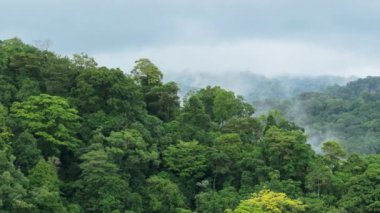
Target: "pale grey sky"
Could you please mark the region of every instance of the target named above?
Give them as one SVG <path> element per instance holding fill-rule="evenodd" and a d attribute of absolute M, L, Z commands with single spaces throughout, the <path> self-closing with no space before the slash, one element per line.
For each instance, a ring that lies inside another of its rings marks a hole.
<path fill-rule="evenodd" d="M 18 37 L 29 43 L 47 39 L 52 41 L 51 49 L 63 55 L 69 55 L 73 53 L 85 52 L 93 56 L 102 65 L 120 67 L 127 72 L 131 69 L 135 60 L 141 57 L 148 57 L 165 72 L 212 72 L 216 73 L 248 71 L 272 76 L 285 74 L 302 75 L 319 75 L 328 74 L 350 76 L 380 75 L 380 12 L 380 1 L 372 0 L 318 0 L 312 1 L 296 0 L 84 0 L 0 0 L 0 39 Z"/>

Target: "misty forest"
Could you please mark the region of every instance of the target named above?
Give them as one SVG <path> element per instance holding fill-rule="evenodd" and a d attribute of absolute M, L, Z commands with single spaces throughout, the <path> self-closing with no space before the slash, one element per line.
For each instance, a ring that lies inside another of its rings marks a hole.
<path fill-rule="evenodd" d="M 186 79 L 178 79 L 178 83 L 164 80 L 163 71 L 147 58 L 138 59 L 130 71 L 99 66 L 95 60 L 86 54 L 77 54 L 67 57 L 24 43 L 19 39 L 0 40 L 0 212 L 54 212 L 171 213 L 240 213 L 260 212 L 278 213 L 285 212 L 374 213 L 380 211 L 380 76 L 346 80 L 332 77 L 293 80 L 288 78 L 252 80 L 258 86 L 242 95 L 218 86 L 206 86 L 202 88 L 191 89 Z M 285 90 L 277 85 L 293 86 L 292 93 L 282 94 Z"/>

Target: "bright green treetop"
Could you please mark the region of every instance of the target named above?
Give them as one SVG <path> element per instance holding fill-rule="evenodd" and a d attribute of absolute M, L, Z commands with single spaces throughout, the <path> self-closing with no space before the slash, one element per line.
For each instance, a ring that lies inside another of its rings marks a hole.
<path fill-rule="evenodd" d="M 66 147 L 70 149 L 78 146 L 79 141 L 75 136 L 77 129 L 79 126 L 79 117 L 75 109 L 70 107 L 68 101 L 64 98 L 56 96 L 51 96 L 43 93 L 42 95 L 29 97 L 25 102 L 16 102 L 13 104 L 11 109 L 12 115 L 15 118 L 38 139 L 40 148 L 42 149 L 45 156 L 58 155 L 60 147 Z"/>
<path fill-rule="evenodd" d="M 282 193 L 273 192 L 269 190 L 263 190 L 258 193 L 254 193 L 251 198 L 246 200 L 242 200 L 238 206 L 233 212 L 234 213 L 278 213 L 299 212 L 304 212 L 305 208 L 301 201 L 288 198 L 286 194 Z"/>

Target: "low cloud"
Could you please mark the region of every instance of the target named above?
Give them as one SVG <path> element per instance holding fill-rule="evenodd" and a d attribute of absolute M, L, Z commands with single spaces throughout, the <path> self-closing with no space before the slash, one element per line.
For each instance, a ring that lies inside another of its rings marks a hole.
<path fill-rule="evenodd" d="M 280 40 L 250 39 L 252 40 L 206 44 L 181 45 L 181 44 L 161 46 L 128 51 L 93 53 L 92 56 L 102 65 L 121 68 L 125 71 L 131 70 L 136 59 L 144 57 L 150 59 L 167 74 L 186 72 L 187 73 L 201 73 L 205 72 L 218 75 L 233 72 L 248 72 L 262 74 L 270 77 L 281 75 L 313 76 L 324 75 L 358 76 L 377 75 L 380 73 L 380 62 L 373 56 L 355 50 L 343 49 L 329 45 L 325 45 L 318 43 L 304 42 L 288 40 Z"/>

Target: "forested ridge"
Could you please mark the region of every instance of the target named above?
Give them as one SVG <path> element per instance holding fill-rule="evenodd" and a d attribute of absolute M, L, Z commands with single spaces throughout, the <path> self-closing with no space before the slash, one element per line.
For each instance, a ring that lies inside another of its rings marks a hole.
<path fill-rule="evenodd" d="M 319 92 L 308 92 L 301 94 L 293 99 L 280 102 L 278 101 L 269 101 L 262 104 L 270 108 L 276 108 L 285 113 L 289 119 L 304 127 L 308 127 L 310 137 L 315 137 L 320 139 L 328 137 L 339 139 L 348 152 L 352 153 L 354 152 L 366 154 L 380 154 L 380 111 L 378 106 L 380 105 L 380 77 L 370 76 L 365 78 L 350 82 L 346 85 L 342 86 L 335 85 Z"/>
<path fill-rule="evenodd" d="M 0 40 L 0 212 L 129 212 L 184 213 L 188 212 L 233 213 L 262 212 L 380 212 L 380 156 L 376 154 L 369 155 L 347 154 L 338 141 L 325 141 L 322 146 L 323 154 L 316 154 L 308 143 L 304 129 L 285 119 L 279 111 L 273 111 L 263 116 L 254 116 L 255 108 L 241 97 L 219 87 L 208 87 L 192 92 L 180 103 L 177 84 L 173 82 L 162 82 L 163 75 L 159 68 L 147 59 L 138 59 L 130 72 L 98 66 L 94 59 L 84 54 L 75 55 L 69 58 L 25 44 L 18 39 Z M 370 92 L 363 97 L 372 97 Z"/>

